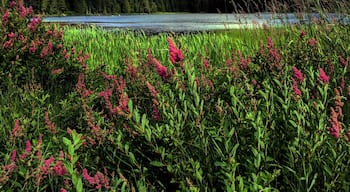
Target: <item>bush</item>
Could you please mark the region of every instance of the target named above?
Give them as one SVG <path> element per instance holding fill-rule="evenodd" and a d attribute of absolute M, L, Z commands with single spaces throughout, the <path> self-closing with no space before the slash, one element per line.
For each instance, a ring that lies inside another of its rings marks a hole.
<path fill-rule="evenodd" d="M 12 1 L 2 8 L 2 20 L 0 30 L 2 35 L 0 39 L 1 46 L 0 47 L 1 56 L 0 65 L 0 78 L 7 81 L 1 81 L 0 86 L 5 89 L 7 83 L 11 82 L 18 86 L 22 86 L 32 81 L 34 81 L 42 86 L 45 90 L 62 89 L 61 92 L 71 91 L 76 80 L 82 65 L 84 65 L 85 59 L 81 52 L 77 52 L 74 47 L 65 47 L 63 40 L 63 31 L 54 26 L 44 26 L 41 22 L 40 16 L 35 16 L 31 7 L 28 8 L 24 7 L 22 1 Z"/>

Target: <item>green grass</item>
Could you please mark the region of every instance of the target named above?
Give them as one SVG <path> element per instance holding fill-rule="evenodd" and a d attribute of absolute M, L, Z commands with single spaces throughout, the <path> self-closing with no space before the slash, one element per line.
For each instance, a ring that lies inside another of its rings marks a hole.
<path fill-rule="evenodd" d="M 153 55 L 162 61 L 166 61 L 167 57 L 168 47 L 166 39 L 168 35 L 164 34 L 153 36 L 147 36 L 141 32 L 117 31 L 113 32 L 97 28 L 66 28 L 64 37 L 66 42 L 78 48 L 90 53 L 91 58 L 88 63 L 92 70 L 101 65 L 106 66 L 108 71 L 114 71 L 125 64 L 125 58 L 132 59 L 137 66 L 140 58 L 144 59 L 147 54 L 147 49 L 150 48 Z M 230 56 L 233 50 L 240 50 L 245 54 L 250 54 L 258 49 L 260 40 L 265 40 L 268 33 L 262 29 L 247 29 L 245 30 L 233 30 L 226 32 L 211 32 L 188 35 L 182 35 L 176 36 L 176 41 L 182 45 L 186 45 L 183 49 L 187 56 L 197 62 L 200 62 L 201 57 L 206 56 L 214 59 L 212 60 L 223 62 Z"/>

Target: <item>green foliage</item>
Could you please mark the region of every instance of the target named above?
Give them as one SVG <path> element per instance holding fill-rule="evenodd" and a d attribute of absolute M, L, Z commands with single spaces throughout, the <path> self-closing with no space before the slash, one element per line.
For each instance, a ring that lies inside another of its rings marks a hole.
<path fill-rule="evenodd" d="M 220 32 L 182 35 L 164 34 L 154 36 L 124 31 L 110 32 L 95 28 L 65 28 L 64 38 L 53 38 L 54 28 L 39 26 L 32 33 L 28 28 L 28 18 L 21 18 L 16 9 L 10 9 L 8 22 L 2 22 L 2 76 L 0 95 L 0 160 L 0 190 L 5 191 L 57 191 L 61 190 L 78 191 L 256 191 L 349 191 L 349 185 L 349 104 L 349 81 L 348 77 L 350 39 L 342 33 L 348 31 L 348 26 L 340 25 L 329 26 L 323 24 L 275 29 L 238 30 L 227 33 Z M 69 47 L 70 58 L 66 60 L 59 50 L 41 59 L 39 50 L 33 54 L 21 47 L 38 39 L 56 46 L 62 43 L 62 49 Z M 3 48 L 11 32 L 24 35 L 27 39 L 23 42 L 16 40 L 9 49 Z M 64 71 L 57 76 L 51 72 L 58 67 L 64 67 Z M 80 49 L 91 52 L 90 60 L 82 53 Z M 20 59 L 11 62 L 18 54 Z"/>
<path fill-rule="evenodd" d="M 55 86 L 59 92 L 60 88 L 56 84 L 63 83 L 68 84 L 63 88 L 69 88 L 70 83 L 70 89 L 60 90 L 66 92 L 70 91 L 74 85 L 71 81 L 75 81 L 80 70 L 83 60 L 79 63 L 77 57 L 81 56 L 75 53 L 67 52 L 68 48 L 63 45 L 63 31 L 54 27 L 54 26 L 47 28 L 42 25 L 40 17 L 34 17 L 31 8 L 26 8 L 20 2 L 16 3 L 15 1 L 4 9 L 4 16 L 2 20 L 0 31 L 3 35 L 0 40 L 2 46 L 0 48 L 1 55 L 0 66 L 1 71 L 0 76 L 1 79 L 8 79 L 8 81 L 1 81 L 0 87 L 5 88 L 7 82 L 12 82 L 18 86 L 22 86 L 31 81 L 31 80 L 39 84 L 46 90 Z"/>

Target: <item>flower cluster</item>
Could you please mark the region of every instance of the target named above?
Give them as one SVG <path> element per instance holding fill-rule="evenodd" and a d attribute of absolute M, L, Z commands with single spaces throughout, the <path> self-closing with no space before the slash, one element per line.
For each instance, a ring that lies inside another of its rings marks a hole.
<path fill-rule="evenodd" d="M 295 79 L 300 83 L 302 83 L 304 79 L 302 72 L 297 68 L 295 66 L 292 68 L 293 74 L 294 79 Z"/>
<path fill-rule="evenodd" d="M 167 39 L 169 47 L 170 59 L 171 63 L 174 64 L 178 62 L 183 60 L 184 58 L 183 54 L 182 54 L 181 50 L 176 47 L 173 41 L 169 36 Z"/>
<path fill-rule="evenodd" d="M 19 137 L 22 137 L 23 135 L 23 130 L 20 126 L 18 118 L 17 120 L 16 118 L 14 128 L 12 130 L 10 134 L 10 141 L 13 141 L 11 142 L 16 143 L 16 139 Z"/>
<path fill-rule="evenodd" d="M 156 68 L 158 74 L 163 80 L 168 79 L 168 77 L 167 68 L 160 63 L 157 59 L 153 58 L 153 62 Z"/>
<path fill-rule="evenodd" d="M 330 135 L 331 135 L 335 138 L 338 139 L 340 136 L 341 127 L 341 123 L 338 120 L 338 118 L 339 114 L 335 111 L 333 107 L 331 107 L 331 116 L 329 121 L 330 123 L 330 127 L 328 128 Z"/>
<path fill-rule="evenodd" d="M 343 115 L 342 108 L 344 105 L 344 104 L 341 100 L 341 95 L 338 89 L 334 89 L 335 96 L 335 100 L 334 107 L 331 107 L 330 110 L 330 120 L 329 118 L 330 127 L 328 128 L 330 135 L 337 139 L 340 137 L 340 133 L 342 128 L 341 122 L 339 121 L 342 117 Z"/>
<path fill-rule="evenodd" d="M 83 169 L 83 176 L 84 180 L 85 180 L 91 185 L 96 187 L 94 188 L 98 190 L 101 189 L 103 187 L 107 189 L 109 189 L 109 178 L 106 176 L 104 175 L 107 175 L 100 172 L 97 172 L 94 176 L 90 176 L 87 170 L 88 169 Z M 106 169 L 105 171 L 106 172 Z"/>
<path fill-rule="evenodd" d="M 329 78 L 325 72 L 322 68 L 319 68 L 319 80 L 323 82 L 324 83 L 329 83 Z"/>
<path fill-rule="evenodd" d="M 57 134 L 56 126 L 55 123 L 51 122 L 51 120 L 50 120 L 48 111 L 45 111 L 45 116 L 44 116 L 46 128 L 52 133 L 55 134 Z"/>

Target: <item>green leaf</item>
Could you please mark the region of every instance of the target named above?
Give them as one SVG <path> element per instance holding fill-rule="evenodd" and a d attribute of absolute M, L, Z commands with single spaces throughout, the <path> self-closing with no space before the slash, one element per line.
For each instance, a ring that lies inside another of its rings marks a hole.
<path fill-rule="evenodd" d="M 162 162 L 156 161 L 152 161 L 151 160 L 150 165 L 157 167 L 164 167 L 165 166 Z"/>
<path fill-rule="evenodd" d="M 296 123 L 292 120 L 289 120 L 289 123 L 292 124 L 293 127 L 296 128 L 298 127 Z"/>
<path fill-rule="evenodd" d="M 79 192 L 83 192 L 83 188 L 82 179 L 80 178 L 79 177 L 78 182 L 76 186 L 76 191 Z"/>
<path fill-rule="evenodd" d="M 72 144 L 70 140 L 65 137 L 63 137 L 63 143 L 67 146 L 71 146 Z"/>
<path fill-rule="evenodd" d="M 138 123 L 140 122 L 140 116 L 137 110 L 135 108 L 133 115 L 135 122 Z"/>
<path fill-rule="evenodd" d="M 73 145 L 69 145 L 71 146 L 68 146 L 68 151 L 69 155 L 74 156 L 74 149 Z"/>
<path fill-rule="evenodd" d="M 128 104 L 128 108 L 131 114 L 133 114 L 133 104 L 131 99 L 129 99 Z"/>
<path fill-rule="evenodd" d="M 145 113 L 144 115 L 143 113 L 141 121 L 141 125 L 142 129 L 145 129 L 145 125 L 148 124 L 148 121 Z"/>

